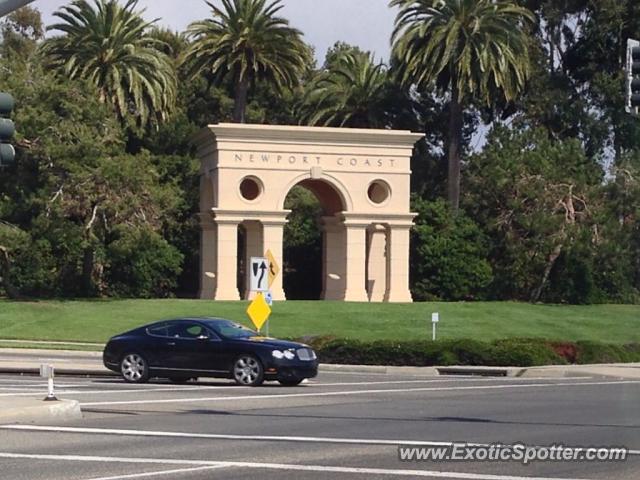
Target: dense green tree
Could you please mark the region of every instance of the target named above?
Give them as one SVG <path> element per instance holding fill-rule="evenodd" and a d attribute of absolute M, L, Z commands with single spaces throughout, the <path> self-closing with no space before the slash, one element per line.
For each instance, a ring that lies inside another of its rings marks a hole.
<path fill-rule="evenodd" d="M 411 290 L 415 300 L 470 300 L 483 298 L 486 288 L 492 280 L 491 266 L 487 260 L 489 248 L 488 240 L 477 225 L 463 213 L 453 214 L 444 201 L 438 200 L 432 202 L 426 201 L 416 196 L 412 200 L 412 210 L 418 213 L 412 234 L 411 267 Z"/>
<path fill-rule="evenodd" d="M 397 59 L 398 75 L 405 84 L 414 84 L 423 89 L 434 85 L 450 94 L 448 142 L 447 149 L 449 166 L 448 177 L 448 199 L 454 210 L 458 209 L 460 194 L 461 145 L 464 108 L 473 100 L 489 105 L 502 98 L 510 102 L 524 87 L 529 71 L 528 37 L 527 27 L 535 19 L 530 11 L 506 0 L 391 0 L 390 5 L 399 9 L 392 38 L 393 44 L 393 56 Z"/>
<path fill-rule="evenodd" d="M 63 22 L 49 26 L 47 30 L 57 30 L 64 34 L 45 41 L 43 50 L 50 63 L 71 79 L 86 79 L 98 88 L 100 101 L 113 107 L 120 119 L 127 123 L 131 118 L 139 126 L 145 126 L 150 122 L 164 120 L 173 109 L 176 93 L 176 79 L 174 66 L 170 58 L 162 50 L 168 47 L 156 37 L 148 34 L 154 22 L 146 22 L 136 10 L 138 0 L 129 0 L 122 6 L 115 0 L 94 0 L 93 4 L 86 0 L 76 0 L 53 14 Z"/>
<path fill-rule="evenodd" d="M 263 0 L 222 0 L 222 9 L 207 1 L 212 11 L 212 18 L 192 23 L 187 30 L 187 34 L 192 41 L 184 55 L 183 61 L 192 78 L 204 71 L 211 74 L 215 82 L 219 83 L 232 78 L 235 102 L 233 119 L 242 124 L 245 120 L 249 89 L 255 80 L 266 80 L 274 88 L 278 90 L 295 87 L 311 58 L 310 50 L 302 40 L 302 32 L 289 26 L 287 19 L 276 16 L 283 6 L 280 0 L 271 1 Z"/>
<path fill-rule="evenodd" d="M 107 293 L 113 296 L 122 296 L 142 298 L 163 297 L 176 288 L 177 284 L 176 280 L 182 265 L 182 255 L 159 234 L 151 229 L 147 228 L 132 228 L 126 225 L 122 225 L 114 230 L 114 239 L 108 245 L 105 253 L 108 260 L 105 270 L 105 280 L 109 289 Z"/>
<path fill-rule="evenodd" d="M 15 111 L 15 121 L 18 126 L 16 164 L 2 171 L 0 178 L 0 213 L 2 256 L 2 273 L 4 290 L 9 295 L 45 296 L 49 295 L 68 296 L 105 294 L 113 291 L 105 274 L 110 264 L 109 245 L 118 239 L 120 229 L 152 231 L 161 234 L 174 217 L 180 199 L 176 186 L 169 182 L 161 184 L 151 155 L 144 151 L 135 156 L 124 153 L 124 133 L 116 118 L 107 106 L 99 102 L 95 86 L 83 82 L 70 80 L 45 71 L 36 59 L 25 64 L 17 59 L 3 59 L 0 71 L 0 84 L 12 92 L 20 101 Z M 165 270 L 165 295 L 171 293 L 171 286 L 176 274 L 173 266 Z M 137 277 L 130 277 L 131 290 L 141 292 Z M 163 257 L 175 262 L 177 252 Z M 159 295 L 159 289 L 154 287 L 153 294 Z"/>
<path fill-rule="evenodd" d="M 492 240 L 490 258 L 495 274 L 492 290 L 496 297 L 538 301 L 544 296 L 552 270 L 561 256 L 589 238 L 588 233 L 594 224 L 593 199 L 602 181 L 602 171 L 596 163 L 587 158 L 579 140 L 557 141 L 549 138 L 544 130 L 511 130 L 497 126 L 490 134 L 486 148 L 472 158 L 467 183 L 469 194 L 465 205 Z"/>
<path fill-rule="evenodd" d="M 0 33 L 2 37 L 2 45 L 1 54 L 5 56 L 14 54 L 26 59 L 34 52 L 37 47 L 37 42 L 41 40 L 44 36 L 44 25 L 39 10 L 30 6 L 26 6 L 8 14 L 2 21 L 0 25 Z"/>

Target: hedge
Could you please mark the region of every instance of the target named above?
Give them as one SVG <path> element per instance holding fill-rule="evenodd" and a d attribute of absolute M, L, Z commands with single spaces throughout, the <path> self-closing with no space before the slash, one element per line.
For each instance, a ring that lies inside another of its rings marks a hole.
<path fill-rule="evenodd" d="M 561 342 L 542 339 L 515 338 L 498 340 L 491 343 L 468 339 L 429 341 L 400 341 L 384 340 L 367 342 L 324 336 L 320 337 L 306 337 L 298 339 L 312 346 L 316 351 L 321 362 L 328 363 L 405 366 L 461 365 L 478 366 L 532 366 L 562 364 L 615 363 L 640 362 L 640 344 L 615 345 L 588 341 L 570 342 Z"/>

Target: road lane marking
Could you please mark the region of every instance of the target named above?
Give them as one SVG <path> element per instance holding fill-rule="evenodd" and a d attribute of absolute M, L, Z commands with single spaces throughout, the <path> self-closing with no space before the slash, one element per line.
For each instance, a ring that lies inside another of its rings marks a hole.
<path fill-rule="evenodd" d="M 62 395 L 87 395 L 119 393 L 130 393 L 163 392 L 175 392 L 211 390 L 216 390 L 221 389 L 225 390 L 232 389 L 247 389 L 247 386 L 220 386 L 216 387 L 210 386 L 205 386 L 197 388 L 165 387 L 127 390 L 123 389 L 106 390 L 66 390 L 62 387 L 56 385 L 56 390 Z M 17 392 L 15 393 L 0 393 L 0 397 L 25 396 L 33 395 L 38 393 L 37 391 L 29 390 L 30 393 Z M 23 392 L 27 392 L 26 388 Z"/>
<path fill-rule="evenodd" d="M 434 383 L 445 383 L 465 381 L 466 382 L 501 382 L 508 381 L 523 382 L 541 380 L 553 381 L 553 378 L 545 377 L 489 377 L 467 376 L 457 376 L 453 377 L 441 377 L 437 379 L 425 380 L 411 380 L 356 382 L 330 382 L 318 383 L 310 380 L 309 385 L 320 386 L 338 386 L 361 385 L 392 384 Z M 586 380 L 593 377 L 584 377 L 562 377 L 562 381 L 571 380 Z"/>
<path fill-rule="evenodd" d="M 155 464 L 234 467 L 252 469 L 261 469 L 284 470 L 343 474 L 353 474 L 399 476 L 443 478 L 467 480 L 586 480 L 588 479 L 570 478 L 522 476 L 456 472 L 420 470 L 349 467 L 315 465 L 227 461 L 206 461 L 198 460 L 112 457 L 68 455 L 24 454 L 0 452 L 0 458 L 70 461 L 81 462 L 98 462 L 144 464 Z"/>
<path fill-rule="evenodd" d="M 86 480 L 121 480 L 160 476 L 194 472 L 211 470 L 227 467 L 224 465 L 214 465 L 208 466 L 192 467 L 188 468 L 167 470 L 134 474 L 117 475 L 115 476 L 92 478 Z"/>
<path fill-rule="evenodd" d="M 247 386 L 240 386 L 232 384 L 215 386 L 201 385 L 184 385 L 177 387 L 147 386 L 143 388 L 126 389 L 124 384 L 122 389 L 84 390 L 65 390 L 69 388 L 89 388 L 96 385 L 88 384 L 82 384 L 78 385 L 56 385 L 56 390 L 62 395 L 94 395 L 118 393 L 129 394 L 127 393 L 166 392 L 183 392 L 213 390 L 247 389 Z M 410 380 L 363 382 L 348 382 L 320 383 L 310 382 L 309 385 L 316 387 L 349 386 L 368 385 L 391 384 L 414 384 L 437 383 L 449 383 L 459 381 L 452 379 L 441 379 L 435 380 Z M 39 385 L 25 385 L 21 387 L 8 387 L 0 386 L 0 398 L 5 397 L 18 397 L 23 396 L 25 397 L 40 393 L 34 389 L 39 387 L 46 388 L 46 384 Z M 464 382 L 487 382 L 501 380 L 496 378 L 468 378 Z M 518 381 L 531 381 L 537 379 L 521 379 Z M 574 377 L 564 377 L 563 380 L 570 380 Z M 584 380 L 586 377 L 575 377 L 577 379 Z M 536 380 L 550 380 L 547 378 L 539 378 Z"/>
<path fill-rule="evenodd" d="M 382 439 L 370 439 L 327 437 L 285 436 L 255 435 L 220 434 L 164 431 L 135 430 L 131 429 L 116 429 L 81 427 L 47 426 L 30 425 L 0 425 L 0 430 L 6 430 L 40 432 L 70 433 L 142 437 L 202 439 L 256 441 L 296 442 L 305 443 L 321 443 L 392 446 L 407 445 L 425 447 L 450 447 L 459 442 L 445 441 L 437 441 Z M 496 444 L 476 443 L 470 442 L 466 445 L 477 447 L 489 447 Z M 626 451 L 630 455 L 640 455 L 640 450 L 630 450 Z M 579 447 L 564 446 L 566 450 L 578 449 Z M 513 447 L 513 444 L 501 444 L 506 447 Z M 532 447 L 539 448 L 547 448 L 539 445 Z"/>
<path fill-rule="evenodd" d="M 334 396 L 385 394 L 450 391 L 485 390 L 564 387 L 633 384 L 640 384 L 640 380 L 630 380 L 628 381 L 582 382 L 578 383 L 574 382 L 540 383 L 505 385 L 486 385 L 447 387 L 426 387 L 391 389 L 351 390 L 347 391 L 279 394 L 230 396 L 222 397 L 209 397 L 141 400 L 90 402 L 81 402 L 80 407 L 99 406 L 158 404 L 230 401 L 247 400 L 259 400 L 285 398 L 323 397 Z"/>

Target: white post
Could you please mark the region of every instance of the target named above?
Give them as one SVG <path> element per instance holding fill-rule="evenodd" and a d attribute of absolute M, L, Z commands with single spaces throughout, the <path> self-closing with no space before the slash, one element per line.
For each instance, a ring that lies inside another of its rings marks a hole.
<path fill-rule="evenodd" d="M 53 365 L 41 365 L 40 369 L 40 373 L 41 377 L 46 377 L 48 385 L 48 392 L 47 397 L 45 397 L 44 401 L 55 401 L 59 400 L 55 397 L 54 386 L 54 369 Z"/>
<path fill-rule="evenodd" d="M 432 323 L 432 340 L 436 342 L 436 326 L 439 321 L 439 313 L 435 312 L 433 312 L 431 317 Z"/>

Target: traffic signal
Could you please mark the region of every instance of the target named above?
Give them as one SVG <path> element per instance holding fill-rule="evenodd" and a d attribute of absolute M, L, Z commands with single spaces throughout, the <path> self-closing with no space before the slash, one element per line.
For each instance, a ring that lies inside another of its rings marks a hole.
<path fill-rule="evenodd" d="M 640 41 L 629 39 L 627 40 L 626 83 L 626 111 L 631 114 L 638 115 L 640 108 Z"/>
<path fill-rule="evenodd" d="M 0 166 L 13 164 L 15 157 L 15 148 L 9 143 L 15 132 L 15 126 L 13 121 L 9 117 L 16 103 L 10 94 L 0 91 Z"/>

